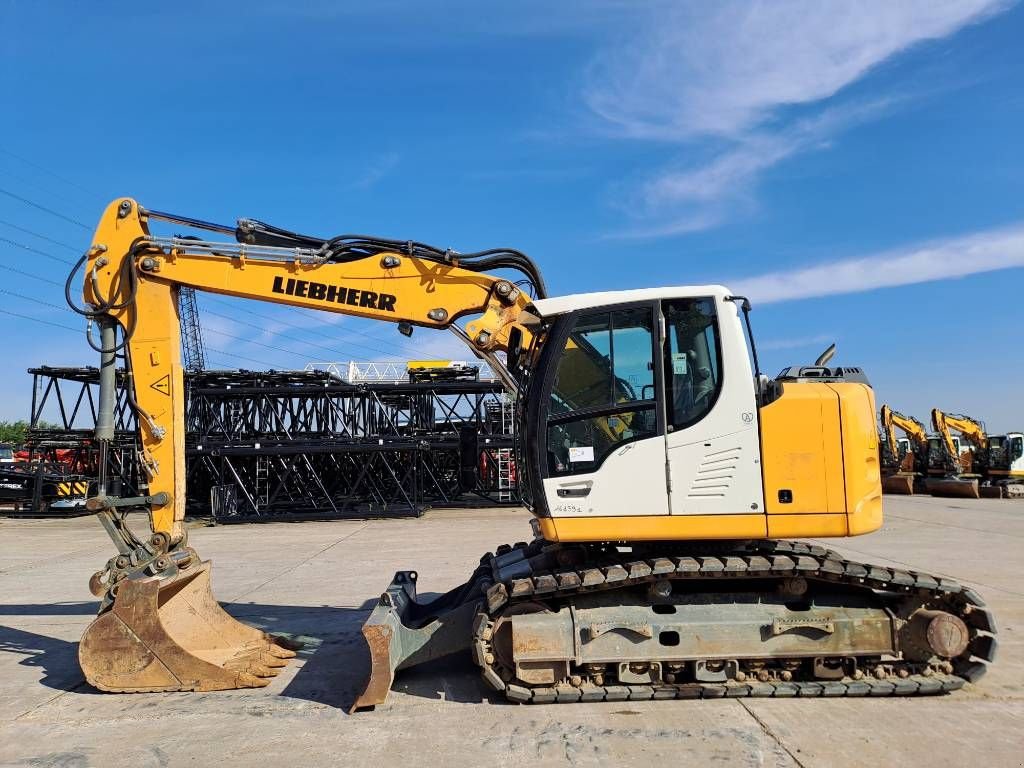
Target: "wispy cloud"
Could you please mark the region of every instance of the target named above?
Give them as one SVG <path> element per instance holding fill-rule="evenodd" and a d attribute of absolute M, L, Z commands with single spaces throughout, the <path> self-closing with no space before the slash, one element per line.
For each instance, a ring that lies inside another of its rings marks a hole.
<path fill-rule="evenodd" d="M 891 107 L 898 100 L 891 98 L 827 109 L 815 116 L 796 121 L 787 127 L 770 132 L 751 133 L 705 163 L 695 166 L 673 165 L 652 174 L 624 198 L 627 209 L 638 224 L 614 234 L 616 238 L 636 239 L 679 234 L 706 229 L 718 225 L 741 204 L 753 205 L 752 192 L 761 173 L 795 154 L 829 146 L 835 135 L 857 124 L 873 119 Z"/>
<path fill-rule="evenodd" d="M 390 174 L 399 165 L 401 158 L 400 154 L 396 152 L 386 152 L 374 158 L 362 174 L 350 184 L 354 189 L 368 189 L 374 186 Z"/>
<path fill-rule="evenodd" d="M 543 182 L 556 182 L 574 180 L 593 175 L 596 169 L 580 166 L 578 167 L 542 167 L 498 168 L 487 170 L 475 170 L 467 173 L 465 178 L 476 181 L 497 181 L 520 180 Z"/>
<path fill-rule="evenodd" d="M 869 291 L 877 289 L 969 276 L 975 274 L 1024 266 L 1024 221 L 1009 227 L 984 231 L 965 236 L 936 241 L 808 267 L 776 272 L 729 282 L 732 290 L 760 304 Z"/>
<path fill-rule="evenodd" d="M 758 342 L 758 350 L 771 351 L 795 349 L 821 345 L 826 345 L 835 341 L 835 336 L 827 334 L 821 334 L 813 336 L 789 338 L 771 339 L 762 342 Z"/>
<path fill-rule="evenodd" d="M 678 161 L 652 173 L 638 186 L 642 216 L 652 220 L 647 227 L 636 227 L 633 235 L 668 234 L 710 227 L 720 223 L 729 210 L 721 205 L 750 195 L 759 176 L 769 168 L 797 154 L 823 145 L 854 123 L 877 116 L 880 102 L 859 107 L 836 107 L 833 97 L 883 62 L 921 42 L 944 38 L 1009 6 L 1008 0 L 903 0 L 899 2 L 851 0 L 823 3 L 812 0 L 776 0 L 768 3 L 731 0 L 714 3 L 694 1 L 655 6 L 630 38 L 598 55 L 587 72 L 584 100 L 613 136 L 669 143 L 690 156 L 704 155 L 702 163 L 681 167 Z M 712 141 L 715 149 L 708 158 L 707 143 Z"/>

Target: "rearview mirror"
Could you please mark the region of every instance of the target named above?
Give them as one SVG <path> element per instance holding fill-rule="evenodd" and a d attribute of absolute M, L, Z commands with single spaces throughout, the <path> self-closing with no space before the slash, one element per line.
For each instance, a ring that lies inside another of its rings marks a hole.
<path fill-rule="evenodd" d="M 522 329 L 514 325 L 510 330 L 507 357 L 507 366 L 510 372 L 515 373 L 520 369 L 522 361 L 522 355 L 523 351 L 522 346 L 523 338 Z"/>

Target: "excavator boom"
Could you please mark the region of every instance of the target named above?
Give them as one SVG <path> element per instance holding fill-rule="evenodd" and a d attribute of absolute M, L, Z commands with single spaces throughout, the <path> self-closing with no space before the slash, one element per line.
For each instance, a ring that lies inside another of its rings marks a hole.
<path fill-rule="evenodd" d="M 518 252 L 501 250 L 468 257 L 411 243 L 381 242 L 361 237 L 321 241 L 243 220 L 237 230 L 146 210 L 129 198 L 113 202 L 103 214 L 90 247 L 75 271 L 85 264 L 84 308 L 77 308 L 100 328 L 101 387 L 97 437 L 102 452 L 113 436 L 114 373 L 117 353 L 124 352 L 129 377 L 128 400 L 138 419 L 147 493 L 143 498 L 118 499 L 107 496 L 103 477 L 98 495 L 87 502 L 111 536 L 119 552 L 89 583 L 94 593 L 102 598 L 101 611 L 79 644 L 79 660 L 91 685 L 111 691 L 206 690 L 266 685 L 294 653 L 295 644 L 235 622 L 219 605 L 210 592 L 210 568 L 188 544 L 185 518 L 184 399 L 177 296 L 181 287 L 391 322 L 408 331 L 413 325 L 452 330 L 499 373 L 506 371 L 494 353 L 508 350 L 509 336 L 529 298 L 517 287 L 482 270 L 508 267 L 521 269 L 541 292 L 544 286 L 532 263 Z M 150 231 L 151 219 L 235 234 L 238 242 L 213 242 L 181 237 L 155 237 Z M 139 538 L 127 525 L 125 512 L 142 508 L 149 512 L 151 533 Z M 474 316 L 463 331 L 453 323 L 464 316 Z M 516 339 L 529 338 L 520 327 Z"/>

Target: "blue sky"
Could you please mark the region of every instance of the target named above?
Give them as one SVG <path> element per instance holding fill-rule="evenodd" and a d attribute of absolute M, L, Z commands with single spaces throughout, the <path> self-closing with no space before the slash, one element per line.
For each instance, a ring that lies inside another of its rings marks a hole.
<path fill-rule="evenodd" d="M 1024 6 L 993 0 L 677 2 L 504 3 L 500 8 L 469 2 L 254 3 L 123 5 L 6 2 L 0 12 L 0 310 L 10 343 L 0 393 L 0 419 L 28 416 L 31 366 L 95 364 L 58 286 L 108 200 L 129 194 L 149 207 L 229 223 L 244 215 L 319 235 L 358 232 L 417 239 L 465 251 L 513 245 L 540 262 L 552 293 L 720 281 L 750 295 L 764 369 L 811 361 L 832 340 L 840 346 L 836 362 L 865 366 L 881 401 L 924 420 L 933 405 L 983 418 L 991 430 L 1024 429 L 1024 356 L 1020 355 L 1024 225 Z M 418 332 L 410 344 L 382 325 L 200 296 L 210 362 L 219 366 L 298 368 L 313 360 L 381 360 L 462 354 L 447 335 Z"/>

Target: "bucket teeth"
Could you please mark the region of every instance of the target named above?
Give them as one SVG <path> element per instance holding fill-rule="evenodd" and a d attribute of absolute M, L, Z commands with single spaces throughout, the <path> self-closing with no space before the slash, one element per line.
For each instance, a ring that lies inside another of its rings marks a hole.
<path fill-rule="evenodd" d="M 271 678 L 276 676 L 280 672 L 280 667 L 267 665 L 262 661 L 261 654 L 257 653 L 251 656 L 234 659 L 224 665 L 224 669 L 234 672 L 251 675 L 260 678 Z"/>
<path fill-rule="evenodd" d="M 297 651 L 302 649 L 303 643 L 293 639 L 280 636 L 268 635 L 270 642 L 269 651 L 280 658 L 291 658 L 295 657 Z"/>
<path fill-rule="evenodd" d="M 268 676 L 259 676 L 245 672 L 242 672 L 237 675 L 236 680 L 237 684 L 231 687 L 236 688 L 259 688 L 268 686 L 272 678 Z"/>
<path fill-rule="evenodd" d="M 263 666 L 270 668 L 280 669 L 286 667 L 288 663 L 288 660 L 275 655 L 268 650 L 261 650 L 258 654 L 258 659 Z"/>

